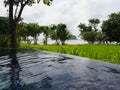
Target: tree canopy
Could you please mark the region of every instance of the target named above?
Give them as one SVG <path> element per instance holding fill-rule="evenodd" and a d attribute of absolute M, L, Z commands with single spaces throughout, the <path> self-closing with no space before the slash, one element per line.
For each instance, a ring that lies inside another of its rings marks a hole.
<path fill-rule="evenodd" d="M 9 24 L 8 26 L 9 22 L 9 19 L 6 17 L 0 17 L 0 34 L 3 34 L 8 33 L 8 29 L 9 27 L 8 28 Z"/>
<path fill-rule="evenodd" d="M 10 35 L 8 31 L 9 26 L 8 28 L 9 24 L 8 26 L 9 20 L 8 22 L 8 17 L 0 17 L 0 47 L 9 47 L 10 45 L 10 41 L 9 37 L 10 39 Z"/>
<path fill-rule="evenodd" d="M 57 35 L 58 35 L 62 45 L 64 45 L 66 40 L 70 38 L 71 34 L 70 33 L 67 29 L 67 28 L 66 24 L 64 24 L 60 23 L 59 25 L 58 23 L 57 30 Z"/>
<path fill-rule="evenodd" d="M 94 19 L 89 19 L 89 25 L 83 24 L 85 23 L 80 23 L 78 26 L 80 33 L 81 38 L 88 42 L 89 43 L 95 43 L 96 42 L 96 38 L 98 34 L 98 32 L 96 31 L 98 31 L 97 27 L 100 22 L 99 19 L 98 19 L 92 18 Z"/>
<path fill-rule="evenodd" d="M 93 31 L 98 31 L 97 27 L 100 22 L 100 20 L 96 18 L 92 18 L 94 19 L 89 19 L 89 25 L 95 30 Z"/>
<path fill-rule="evenodd" d="M 35 44 L 37 44 L 38 36 L 39 36 L 41 32 L 40 27 L 37 23 L 29 23 L 27 26 L 27 31 L 28 29 L 29 36 L 33 37 L 34 43 Z"/>
<path fill-rule="evenodd" d="M 9 17 L 17 22 L 21 19 L 21 15 L 23 11 L 23 10 L 26 5 L 31 6 L 36 3 L 40 3 L 41 0 L 4 0 L 5 5 L 6 7 L 9 6 L 9 15 L 12 17 Z M 50 5 L 53 0 L 42 0 L 44 4 L 49 5 Z"/>
<path fill-rule="evenodd" d="M 11 48 L 12 48 L 16 49 L 17 47 L 16 32 L 16 30 L 20 20 L 21 20 L 21 16 L 23 11 L 25 7 L 25 6 L 29 5 L 27 6 L 31 6 L 36 3 L 40 3 L 41 0 L 4 0 L 5 6 L 6 8 L 8 5 L 9 10 L 8 8 L 9 14 L 9 30 L 11 37 Z M 44 4 L 45 4 L 49 6 L 53 0 L 42 0 Z"/>
<path fill-rule="evenodd" d="M 107 20 L 103 21 L 102 26 L 102 31 L 109 37 L 108 40 L 108 41 L 112 42 L 115 41 L 119 43 L 120 43 L 120 12 L 116 13 L 114 13 L 110 14 Z"/>

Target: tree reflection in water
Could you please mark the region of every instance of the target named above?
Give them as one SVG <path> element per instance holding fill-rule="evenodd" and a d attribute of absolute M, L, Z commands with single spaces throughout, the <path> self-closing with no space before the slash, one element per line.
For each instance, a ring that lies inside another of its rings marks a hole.
<path fill-rule="evenodd" d="M 19 76 L 21 70 L 18 60 L 17 61 L 16 51 L 12 50 L 11 49 L 11 53 L 10 58 L 11 58 L 10 67 L 11 68 L 10 71 L 10 83 L 11 81 L 10 89 L 13 90 L 21 90 L 22 89 L 24 84 L 22 84 Z"/>
<path fill-rule="evenodd" d="M 18 59 L 17 58 L 16 51 L 14 52 L 15 51 L 11 51 L 11 55 L 10 56 L 11 60 L 10 65 L 10 86 L 8 90 L 37 90 L 41 89 L 39 90 L 43 89 L 41 90 L 51 89 L 52 87 L 51 83 L 52 79 L 52 78 L 47 75 L 43 76 L 43 78 L 41 80 L 35 81 L 34 82 L 27 85 L 25 85 L 25 84 L 22 80 L 22 78 L 20 78 L 20 71 L 22 74 L 21 70 L 22 71 L 20 66 L 19 63 Z M 30 79 L 33 77 L 29 78 Z"/>

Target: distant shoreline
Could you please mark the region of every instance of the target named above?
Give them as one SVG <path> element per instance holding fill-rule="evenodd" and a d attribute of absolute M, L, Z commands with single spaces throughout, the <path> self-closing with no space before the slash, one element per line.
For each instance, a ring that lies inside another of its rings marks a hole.
<path fill-rule="evenodd" d="M 87 42 L 82 40 L 66 40 L 65 44 L 87 44 Z M 55 44 L 55 40 L 48 40 L 48 44 Z M 43 44 L 43 42 L 44 41 L 40 40 L 39 39 L 38 44 Z"/>

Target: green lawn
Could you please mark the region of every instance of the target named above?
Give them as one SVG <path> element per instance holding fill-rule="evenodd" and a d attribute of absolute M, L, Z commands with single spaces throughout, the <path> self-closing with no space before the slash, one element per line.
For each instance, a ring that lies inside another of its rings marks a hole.
<path fill-rule="evenodd" d="M 86 57 L 96 59 L 103 61 L 114 63 L 120 64 L 120 45 L 103 44 L 89 44 L 73 45 L 65 45 L 63 46 L 59 45 L 61 46 L 57 45 L 37 45 L 27 44 L 23 44 L 22 43 L 21 48 L 31 49 L 38 50 L 43 50 L 57 52 L 61 53 L 70 54 L 78 56 Z"/>

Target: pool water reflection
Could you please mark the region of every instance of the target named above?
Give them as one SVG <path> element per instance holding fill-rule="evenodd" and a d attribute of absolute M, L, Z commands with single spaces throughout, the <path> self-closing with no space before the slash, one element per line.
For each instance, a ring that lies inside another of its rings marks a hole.
<path fill-rule="evenodd" d="M 85 58 L 74 56 L 62 54 L 48 52 L 42 51 L 22 50 L 20 50 L 14 57 L 10 57 L 9 55 L 5 53 L 0 55 L 0 90 L 120 90 L 120 65 L 118 65 L 91 60 Z"/>

